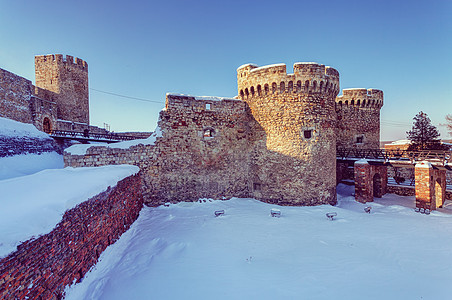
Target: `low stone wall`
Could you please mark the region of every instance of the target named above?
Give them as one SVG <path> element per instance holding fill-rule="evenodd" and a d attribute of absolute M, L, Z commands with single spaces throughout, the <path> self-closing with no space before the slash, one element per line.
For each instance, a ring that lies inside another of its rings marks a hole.
<path fill-rule="evenodd" d="M 137 218 L 143 205 L 143 200 L 141 192 L 141 181 L 140 174 L 123 179 L 115 186 L 67 211 L 60 222 L 51 232 L 36 239 L 29 240 L 21 244 L 15 252 L 0 260 L 0 299 L 63 299 L 65 287 L 75 281 L 80 281 L 87 272 L 97 261 L 100 255 L 106 247 L 112 244 L 126 231 Z"/>
<path fill-rule="evenodd" d="M 55 151 L 59 153 L 62 153 L 61 147 L 58 146 L 52 138 L 44 139 L 33 138 L 25 137 L 10 137 L 0 136 L 0 157 L 4 157 L 29 153 L 38 154 Z"/>
<path fill-rule="evenodd" d="M 392 185 L 388 185 L 387 188 L 387 193 L 395 194 L 403 196 L 415 196 L 415 188 L 414 186 L 410 186 Z"/>

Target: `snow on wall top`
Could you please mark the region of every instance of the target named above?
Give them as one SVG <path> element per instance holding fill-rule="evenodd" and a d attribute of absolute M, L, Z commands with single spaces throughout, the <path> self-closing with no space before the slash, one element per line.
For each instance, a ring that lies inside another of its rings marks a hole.
<path fill-rule="evenodd" d="M 19 177 L 0 181 L 0 190 L 2 194 L 0 201 L 0 258 L 15 250 L 17 245 L 33 236 L 45 234 L 51 231 L 61 219 L 65 211 L 106 190 L 108 186 L 115 186 L 117 182 L 129 176 L 136 174 L 139 170 L 138 166 L 124 165 L 78 168 L 50 169 L 42 171 L 32 175 Z"/>
<path fill-rule="evenodd" d="M 44 139 L 50 139 L 49 135 L 45 133 L 38 130 L 34 125 L 25 123 L 18 122 L 7 118 L 0 117 L 0 136 L 13 137 L 26 137 Z"/>
<path fill-rule="evenodd" d="M 195 100 L 214 101 L 232 100 L 233 101 L 240 101 L 240 100 L 232 98 L 233 97 L 226 97 L 208 96 L 198 96 L 185 94 L 175 93 L 166 93 L 166 96 L 169 97 L 173 96 L 180 97 L 187 97 L 194 98 Z"/>
<path fill-rule="evenodd" d="M 65 153 L 66 152 L 72 155 L 85 155 L 88 149 L 92 147 L 99 146 L 116 149 L 127 149 L 133 146 L 136 146 L 140 144 L 145 145 L 154 145 L 157 138 L 162 136 L 162 132 L 158 126 L 152 135 L 145 139 L 138 139 L 134 140 L 126 141 L 110 144 L 103 143 L 87 144 L 79 144 L 73 145 L 65 149 Z"/>
<path fill-rule="evenodd" d="M 403 139 L 405 140 L 399 140 L 391 142 L 390 145 L 404 145 L 409 144 L 412 142 L 409 140 Z"/>

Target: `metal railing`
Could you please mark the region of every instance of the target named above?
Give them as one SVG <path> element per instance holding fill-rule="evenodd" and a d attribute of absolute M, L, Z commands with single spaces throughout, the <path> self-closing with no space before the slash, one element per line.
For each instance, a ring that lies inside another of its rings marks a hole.
<path fill-rule="evenodd" d="M 444 164 L 451 163 L 452 151 L 436 150 L 411 151 L 407 150 L 403 150 L 395 149 L 397 150 L 374 149 L 356 149 L 338 148 L 336 152 L 336 157 L 344 159 L 348 158 L 371 159 L 376 159 L 388 161 L 393 160 L 408 161 L 413 163 L 417 161 L 421 161 L 425 160 L 429 161 L 440 162 Z"/>
<path fill-rule="evenodd" d="M 88 131 L 80 132 L 75 131 L 53 130 L 50 135 L 55 138 L 63 138 L 83 140 L 107 141 L 113 142 L 114 141 L 125 141 L 137 139 L 137 137 L 131 136 L 121 135 L 113 133 L 101 134 L 103 133 L 92 133 Z"/>

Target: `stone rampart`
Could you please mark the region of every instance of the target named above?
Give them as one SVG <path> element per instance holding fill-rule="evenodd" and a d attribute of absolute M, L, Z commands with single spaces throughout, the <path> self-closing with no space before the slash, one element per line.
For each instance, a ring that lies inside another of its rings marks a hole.
<path fill-rule="evenodd" d="M 32 123 L 32 116 L 30 110 L 30 100 L 35 88 L 30 81 L 22 77 L 0 68 L 0 117 L 3 117 L 25 123 Z"/>
<path fill-rule="evenodd" d="M 4 157 L 9 156 L 25 154 L 31 153 L 32 154 L 40 154 L 46 152 L 50 152 L 55 151 L 61 153 L 62 151 L 52 138 L 44 139 L 35 138 L 27 137 L 10 137 L 0 136 L 0 157 Z"/>
<path fill-rule="evenodd" d="M 139 175 L 135 175 L 122 180 L 115 186 L 67 211 L 58 225 L 48 234 L 27 241 L 18 246 L 18 250 L 0 260 L 0 299 L 62 299 L 65 287 L 76 281 L 80 281 L 83 277 L 96 262 L 106 247 L 112 244 L 126 231 L 137 218 L 144 202 L 141 193 L 141 179 Z"/>

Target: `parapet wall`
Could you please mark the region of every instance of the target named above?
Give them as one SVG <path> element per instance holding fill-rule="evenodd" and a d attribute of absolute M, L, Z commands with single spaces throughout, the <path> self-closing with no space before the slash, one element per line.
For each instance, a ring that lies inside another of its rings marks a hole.
<path fill-rule="evenodd" d="M 81 279 L 97 261 L 100 255 L 107 247 L 115 242 L 131 225 L 137 219 L 143 204 L 141 192 L 141 179 L 139 175 L 135 175 L 122 180 L 114 187 L 80 204 L 74 208 L 66 211 L 60 223 L 48 234 L 27 241 L 18 246 L 18 250 L 0 260 L 0 299 L 63 299 L 65 287 Z"/>
<path fill-rule="evenodd" d="M 317 63 L 294 63 L 294 74 L 287 74 L 285 64 L 278 64 L 259 67 L 252 64 L 243 65 L 237 69 L 238 94 L 241 99 L 246 99 L 250 97 L 273 94 L 296 93 L 328 93 L 337 95 L 339 88 L 339 72 L 333 68 Z"/>
<path fill-rule="evenodd" d="M 343 95 L 336 97 L 336 112 L 338 120 L 337 141 L 337 147 L 342 148 L 380 149 L 380 110 L 383 105 L 383 91 L 374 89 L 343 89 Z"/>

